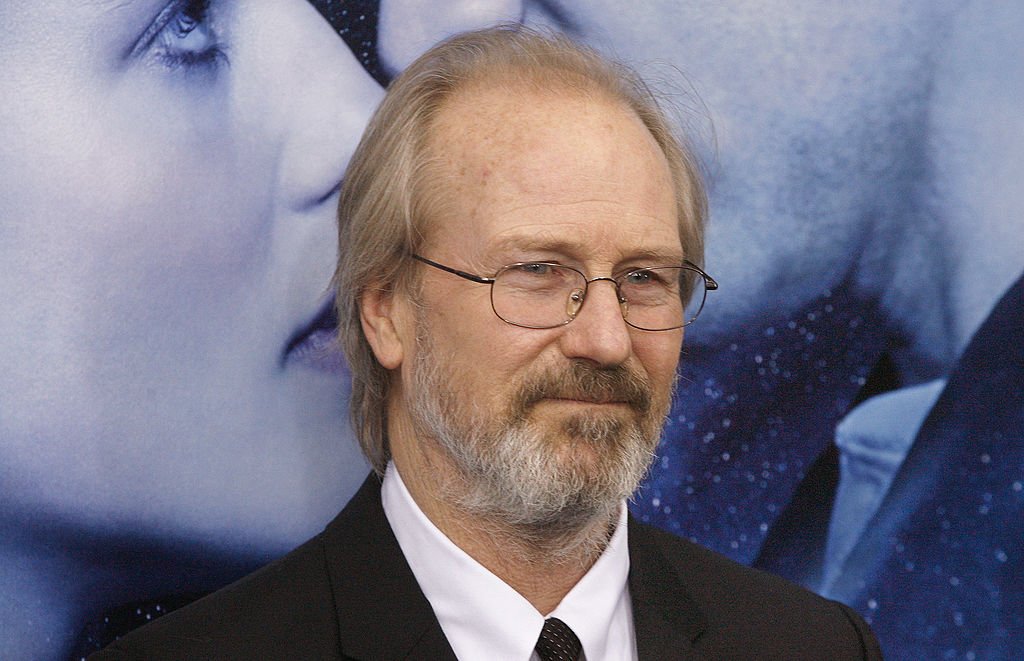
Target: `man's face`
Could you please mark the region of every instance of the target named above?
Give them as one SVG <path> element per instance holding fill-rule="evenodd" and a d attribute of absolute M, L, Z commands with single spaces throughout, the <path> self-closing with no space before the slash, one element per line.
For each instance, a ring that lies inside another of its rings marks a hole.
<path fill-rule="evenodd" d="M 401 368 L 405 397 L 417 436 L 435 443 L 469 488 L 460 504 L 519 523 L 553 523 L 553 515 L 594 514 L 594 507 L 612 508 L 636 486 L 650 460 L 669 402 L 683 331 L 647 332 L 626 326 L 611 282 L 592 283 L 582 310 L 570 325 L 544 330 L 518 328 L 501 321 L 490 308 L 490 288 L 423 265 L 418 295 L 419 304 L 403 332 L 405 357 Z M 573 266 L 593 278 L 641 266 L 678 265 L 682 260 L 674 197 L 664 157 L 637 117 L 608 101 L 533 91 L 471 88 L 447 104 L 433 129 L 429 147 L 439 160 L 429 180 L 444 183 L 438 206 L 432 211 L 423 255 L 463 270 L 490 276 L 507 264 L 523 261 L 550 261 Z"/>

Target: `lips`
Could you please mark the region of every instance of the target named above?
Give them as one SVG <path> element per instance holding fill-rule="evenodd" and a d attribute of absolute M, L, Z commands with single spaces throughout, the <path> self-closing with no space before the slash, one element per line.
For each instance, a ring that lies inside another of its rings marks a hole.
<path fill-rule="evenodd" d="M 337 318 L 334 307 L 334 297 L 328 297 L 308 323 L 296 330 L 287 341 L 282 351 L 281 358 L 282 367 L 301 366 L 335 374 L 347 374 L 347 368 L 343 355 L 337 342 Z"/>

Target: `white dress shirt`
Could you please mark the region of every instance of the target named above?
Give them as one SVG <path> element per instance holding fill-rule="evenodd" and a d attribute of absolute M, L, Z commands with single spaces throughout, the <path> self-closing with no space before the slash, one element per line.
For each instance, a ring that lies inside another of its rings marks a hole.
<path fill-rule="evenodd" d="M 622 506 L 619 521 L 606 549 L 591 568 L 550 614 L 542 615 L 522 596 L 453 543 L 426 517 L 410 495 L 393 463 L 389 463 L 382 484 L 383 508 L 400 546 L 450 645 L 460 660 L 526 661 L 537 658 L 533 650 L 546 617 L 558 617 L 572 629 L 581 641 L 587 661 L 623 661 L 637 658 L 632 612 L 627 582 L 629 563 L 625 502 Z"/>
<path fill-rule="evenodd" d="M 867 400 L 851 411 L 836 427 L 836 443 L 840 451 L 840 476 L 826 544 L 822 583 L 818 591 L 827 596 L 841 572 L 843 564 L 881 504 L 908 452 L 920 428 L 945 386 L 945 378 L 881 394 Z"/>

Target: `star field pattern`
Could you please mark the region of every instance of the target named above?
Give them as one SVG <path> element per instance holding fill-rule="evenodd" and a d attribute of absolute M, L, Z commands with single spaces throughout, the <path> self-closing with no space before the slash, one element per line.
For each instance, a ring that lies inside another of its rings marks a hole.
<path fill-rule="evenodd" d="M 844 288 L 826 292 L 793 317 L 768 318 L 738 333 L 729 346 L 713 352 L 684 346 L 680 369 L 681 377 L 655 465 L 631 509 L 642 520 L 687 538 L 745 564 L 753 563 L 770 529 L 792 497 L 809 468 L 831 442 L 836 424 L 849 409 L 893 335 L 875 304 L 856 298 Z"/>
<path fill-rule="evenodd" d="M 370 75 L 382 86 L 386 86 L 388 79 L 381 69 L 377 55 L 377 31 L 379 0 L 308 0 L 331 25 L 346 43 Z"/>
<path fill-rule="evenodd" d="M 848 560 L 832 595 L 857 608 L 872 624 L 889 658 L 926 659 L 1024 659 L 1024 281 L 1022 277 L 1006 294 L 969 344 L 923 426 L 888 495 Z"/>

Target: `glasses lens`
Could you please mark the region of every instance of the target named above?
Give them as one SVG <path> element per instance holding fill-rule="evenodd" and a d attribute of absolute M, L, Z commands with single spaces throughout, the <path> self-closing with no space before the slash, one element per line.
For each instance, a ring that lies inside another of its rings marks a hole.
<path fill-rule="evenodd" d="M 571 321 L 578 310 L 582 295 L 586 288 L 586 280 L 583 274 L 569 267 L 554 264 L 533 262 L 513 264 L 505 267 L 496 275 L 492 288 L 492 305 L 496 314 L 508 323 L 529 328 L 553 328 Z"/>
<path fill-rule="evenodd" d="M 703 306 L 706 294 L 705 282 L 701 273 L 689 267 L 658 267 L 632 271 L 619 278 L 619 291 L 628 304 L 627 322 L 634 327 L 646 330 L 667 330 L 684 326 L 693 322 L 699 314 Z"/>

